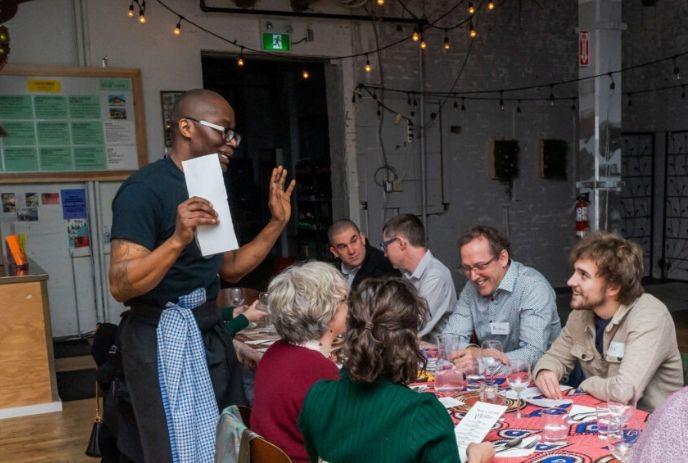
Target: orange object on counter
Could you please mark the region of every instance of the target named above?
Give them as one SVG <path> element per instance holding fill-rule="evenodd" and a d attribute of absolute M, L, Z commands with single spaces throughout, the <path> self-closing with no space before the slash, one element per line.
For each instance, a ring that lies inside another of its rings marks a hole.
<path fill-rule="evenodd" d="M 13 263 L 18 267 L 28 266 L 28 262 L 25 254 L 22 248 L 20 239 L 19 235 L 9 235 L 5 238 L 7 250 L 7 254 L 11 261 Z"/>

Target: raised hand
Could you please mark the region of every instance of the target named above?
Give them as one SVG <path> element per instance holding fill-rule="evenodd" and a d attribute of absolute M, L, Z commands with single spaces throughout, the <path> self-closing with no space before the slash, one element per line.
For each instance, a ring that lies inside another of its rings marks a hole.
<path fill-rule="evenodd" d="M 273 220 L 284 224 L 290 220 L 292 210 L 291 201 L 291 196 L 296 184 L 295 180 L 291 181 L 285 190 L 285 186 L 287 175 L 287 171 L 283 166 L 279 166 L 273 169 L 270 182 L 269 197 L 269 207 L 271 214 Z"/>

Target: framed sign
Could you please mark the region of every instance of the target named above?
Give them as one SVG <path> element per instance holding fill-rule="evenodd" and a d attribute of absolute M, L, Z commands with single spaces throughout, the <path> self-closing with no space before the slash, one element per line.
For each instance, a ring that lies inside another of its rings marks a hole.
<path fill-rule="evenodd" d="M 147 163 L 145 119 L 144 115 L 140 69 L 78 68 L 35 66 L 15 67 L 7 66 L 0 77 L 0 125 L 5 133 L 0 139 L 0 182 L 8 183 L 76 181 L 123 179 Z"/>
<path fill-rule="evenodd" d="M 160 94 L 162 113 L 163 122 L 164 138 L 165 147 L 172 147 L 172 138 L 173 110 L 174 106 L 176 103 L 184 93 L 183 91 L 161 91 Z"/>

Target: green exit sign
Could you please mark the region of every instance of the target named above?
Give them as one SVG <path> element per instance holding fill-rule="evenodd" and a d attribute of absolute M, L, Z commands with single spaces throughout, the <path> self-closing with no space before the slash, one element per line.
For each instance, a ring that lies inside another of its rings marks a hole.
<path fill-rule="evenodd" d="M 291 50 L 291 43 L 289 34 L 272 33 L 263 33 L 263 51 L 280 51 L 285 52 Z"/>

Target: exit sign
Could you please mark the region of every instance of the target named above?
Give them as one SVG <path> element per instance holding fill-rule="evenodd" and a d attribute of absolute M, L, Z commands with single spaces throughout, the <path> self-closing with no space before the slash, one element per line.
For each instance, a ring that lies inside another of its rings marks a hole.
<path fill-rule="evenodd" d="M 285 52 L 291 50 L 291 43 L 289 34 L 274 33 L 263 33 L 263 51 L 276 51 Z"/>

